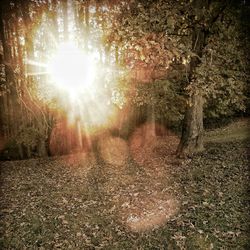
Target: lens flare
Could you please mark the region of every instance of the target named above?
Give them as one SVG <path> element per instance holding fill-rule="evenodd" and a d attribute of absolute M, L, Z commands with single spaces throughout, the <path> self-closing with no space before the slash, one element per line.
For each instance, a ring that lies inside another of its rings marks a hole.
<path fill-rule="evenodd" d="M 50 59 L 47 66 L 50 75 L 53 82 L 58 87 L 70 92 L 71 94 L 75 96 L 87 89 L 95 90 L 94 82 L 97 70 L 96 65 L 96 58 L 94 53 L 87 53 L 77 47 L 75 43 L 71 41 L 62 43 L 58 47 L 56 52 Z"/>
<path fill-rule="evenodd" d="M 123 166 L 126 162 L 129 156 L 129 149 L 127 144 L 126 141 L 120 138 L 116 137 L 103 137 L 99 144 L 100 150 L 102 157 L 105 161 L 106 162 L 112 165 L 121 166 Z"/>

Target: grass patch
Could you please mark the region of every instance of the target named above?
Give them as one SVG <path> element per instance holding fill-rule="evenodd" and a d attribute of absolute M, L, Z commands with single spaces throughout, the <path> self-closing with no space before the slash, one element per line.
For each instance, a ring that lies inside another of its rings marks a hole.
<path fill-rule="evenodd" d="M 206 136 L 206 151 L 190 160 L 179 161 L 163 153 L 165 144 L 168 140 L 156 142 L 149 159 L 143 165 L 130 158 L 123 167 L 117 167 L 110 165 L 97 166 L 91 158 L 87 159 L 85 155 L 77 155 L 73 157 L 74 161 L 68 161 L 67 157 L 10 162 L 1 162 L 1 182 L 0 215 L 1 219 L 0 230 L 0 249 L 7 249 L 146 249 L 249 249 L 249 180 L 248 163 L 249 141 L 246 136 L 245 125 L 234 124 L 224 129 L 209 131 Z M 167 207 L 167 200 L 170 196 L 178 201 L 178 210 L 165 222 L 159 226 L 149 230 L 137 232 L 131 231 L 125 222 L 133 215 L 143 215 L 153 211 L 157 214 Z M 160 148 L 162 152 L 158 152 L 155 148 Z"/>

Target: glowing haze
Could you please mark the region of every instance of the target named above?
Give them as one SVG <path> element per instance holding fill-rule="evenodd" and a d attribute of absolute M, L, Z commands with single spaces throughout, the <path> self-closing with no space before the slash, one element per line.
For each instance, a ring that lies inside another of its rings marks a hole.
<path fill-rule="evenodd" d="M 27 73 L 28 76 L 37 77 L 40 92 L 39 93 L 44 101 L 52 105 L 55 99 L 56 107 L 66 114 L 68 123 L 72 125 L 77 124 L 77 128 L 85 132 L 89 132 L 98 130 L 108 126 L 116 120 L 117 104 L 122 97 L 116 95 L 116 102 L 113 101 L 113 94 L 120 73 L 116 69 L 114 60 L 109 60 L 112 56 L 103 52 L 102 38 L 103 34 L 95 23 L 93 26 L 96 32 L 85 33 L 85 38 L 77 29 L 74 6 L 71 1 L 68 1 L 68 27 L 65 28 L 62 18 L 61 11 L 57 8 L 57 20 L 59 37 L 55 37 L 49 27 L 45 18 L 36 32 L 34 58 L 26 58 L 26 64 L 32 65 L 32 71 Z M 40 44 L 44 37 L 48 37 L 51 42 Z M 64 35 L 65 30 L 68 35 Z M 91 21 L 95 22 L 95 18 Z M 43 50 L 39 49 L 43 46 Z"/>
<path fill-rule="evenodd" d="M 96 63 L 96 59 L 93 53 L 87 53 L 79 49 L 73 41 L 69 41 L 59 44 L 59 45 L 55 53 L 51 57 L 47 65 L 48 71 L 51 77 L 53 82 L 58 87 L 70 92 L 73 96 L 77 97 L 77 95 L 84 91 L 92 89 L 94 92 L 95 84 L 95 77 L 97 70 Z"/>
<path fill-rule="evenodd" d="M 98 53 L 90 52 L 86 52 L 78 47 L 74 41 L 68 41 L 59 44 L 55 52 L 50 57 L 47 64 L 47 71 L 51 79 L 52 83 L 57 89 L 62 90 L 68 94 L 69 102 L 70 106 L 68 108 L 68 118 L 70 123 L 74 123 L 76 117 L 80 118 L 81 123 L 85 130 L 91 128 L 91 130 L 107 125 L 108 122 L 113 115 L 113 106 L 107 104 L 110 103 L 110 98 L 104 90 L 96 76 L 100 73 L 100 69 L 98 67 Z M 95 51 L 93 47 L 93 51 Z"/>

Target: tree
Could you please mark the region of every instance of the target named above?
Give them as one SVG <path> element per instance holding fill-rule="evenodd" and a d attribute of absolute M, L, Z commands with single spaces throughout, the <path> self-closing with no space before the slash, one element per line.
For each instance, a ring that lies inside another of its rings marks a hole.
<path fill-rule="evenodd" d="M 186 92 L 187 103 L 184 118 L 181 140 L 177 150 L 177 156 L 184 157 L 204 150 L 203 141 L 203 111 L 205 102 L 211 100 L 211 96 L 218 97 L 218 92 L 222 91 L 222 82 L 226 83 L 232 94 L 227 99 L 227 106 L 234 101 L 236 103 L 241 99 L 243 90 L 238 93 L 232 91 L 236 86 L 242 90 L 244 83 L 244 70 L 240 65 L 244 64 L 243 60 L 238 60 L 239 67 L 235 60 L 231 60 L 235 55 L 242 58 L 237 44 L 239 38 L 235 31 L 231 30 L 231 36 L 235 36 L 233 41 L 223 39 L 226 35 L 219 36 L 222 40 L 215 39 L 215 26 L 221 26 L 224 31 L 229 28 L 224 18 L 234 19 L 233 23 L 237 26 L 237 20 L 231 12 L 237 5 L 230 5 L 230 1 L 203 1 L 199 0 L 189 1 L 160 1 L 134 1 L 125 7 L 121 19 L 123 43 L 126 48 L 126 52 L 128 60 L 132 68 L 140 67 L 145 68 L 148 73 L 151 69 L 151 76 L 156 72 L 157 68 L 162 67 L 171 70 L 169 66 L 180 62 L 185 68 L 186 72 L 186 82 L 183 86 Z M 229 75 L 230 66 L 225 65 L 226 61 L 231 62 L 236 70 L 230 71 L 231 77 Z M 158 55 L 154 55 L 150 49 L 163 48 Z M 218 50 L 216 43 L 221 43 L 224 49 L 224 52 Z M 237 106 L 238 110 L 244 108 L 244 104 L 241 100 Z M 217 67 L 222 67 L 229 73 L 223 74 Z M 216 59 L 223 52 L 224 61 Z M 211 55 L 211 48 L 214 47 L 215 54 Z M 216 83 L 215 78 L 219 78 L 223 81 Z M 226 42 L 230 43 L 230 46 L 225 46 Z M 153 36 L 153 41 L 149 38 Z M 142 41 L 145 42 L 141 47 Z M 216 92 L 217 88 L 221 90 Z"/>
<path fill-rule="evenodd" d="M 184 156 L 199 152 L 204 150 L 203 141 L 203 113 L 204 97 L 201 89 L 197 88 L 193 89 L 191 85 L 194 85 L 197 80 L 197 76 L 195 74 L 196 69 L 201 63 L 204 51 L 205 48 L 208 42 L 209 33 L 212 26 L 222 12 L 222 11 L 226 6 L 224 2 L 220 7 L 216 7 L 211 6 L 213 2 L 196 0 L 193 3 L 194 17 L 195 21 L 192 26 L 191 39 L 192 37 L 192 46 L 191 51 L 192 55 L 190 59 L 189 74 L 188 81 L 189 86 L 192 90 L 189 96 L 184 119 L 181 140 L 176 153 L 180 156 Z"/>
<path fill-rule="evenodd" d="M 1 8 L 1 41 L 3 45 L 3 57 L 5 68 L 6 78 L 1 87 L 1 100 L 4 104 L 4 108 L 0 114 L 5 116 L 3 127 L 4 129 L 4 136 L 6 141 L 12 141 L 12 147 L 18 146 L 19 158 L 27 157 L 31 157 L 34 152 L 40 156 L 47 156 L 46 142 L 48 139 L 50 131 L 50 120 L 49 116 L 46 112 L 46 107 L 38 99 L 33 96 L 33 92 L 36 87 L 34 84 L 35 78 L 28 76 L 29 71 L 31 67 L 27 67 L 26 59 L 32 60 L 34 57 L 34 50 L 35 46 L 33 26 L 40 20 L 32 18 L 31 12 L 38 13 L 40 8 L 45 6 L 27 1 L 25 4 L 21 1 L 5 1 Z"/>
<path fill-rule="evenodd" d="M 71 107 L 69 99 L 65 93 L 58 97 L 49 86 L 48 77 L 42 72 L 44 68 L 39 62 L 46 62 L 58 43 L 68 39 L 75 39 L 80 47 L 88 51 L 96 47 L 96 51 L 99 55 L 101 68 L 97 78 L 98 92 L 105 92 L 113 104 L 120 108 L 124 106 L 125 100 L 142 112 L 134 113 L 140 116 L 144 111 L 144 118 L 152 123 L 173 111 L 180 120 L 182 109 L 185 108 L 181 141 L 177 150 L 178 156 L 186 156 L 203 150 L 203 123 L 204 109 L 207 117 L 232 113 L 244 109 L 246 97 L 244 91 L 249 77 L 245 70 L 247 61 L 244 51 L 240 47 L 242 38 L 241 31 L 239 6 L 232 1 L 206 0 L 183 0 L 179 1 L 167 0 L 95 1 L 17 1 L 6 1 L 1 5 L 0 30 L 3 50 L 1 58 L 6 80 L 1 82 L 1 100 L 0 117 L 2 134 L 7 138 L 15 137 L 19 147 L 20 155 L 31 155 L 33 151 L 40 156 L 44 155 L 49 143 L 53 120 L 66 120 L 67 107 Z M 82 131 L 79 126 L 83 121 L 78 113 L 72 118 L 79 137 L 78 145 L 82 145 Z M 69 153 L 74 146 L 73 133 L 69 129 L 64 143 Z M 112 73 L 105 68 L 116 68 Z M 89 104 L 89 114 L 94 110 Z M 62 112 L 55 112 L 55 105 Z M 16 120 L 20 121 L 21 126 L 17 126 Z M 26 134 L 34 139 L 28 140 Z M 186 105 L 182 104 L 185 97 Z M 19 110 L 18 115 L 13 110 Z M 151 132 L 155 132 L 154 125 Z M 114 82 L 120 83 L 114 86 Z M 120 123 L 119 128 L 124 127 Z"/>

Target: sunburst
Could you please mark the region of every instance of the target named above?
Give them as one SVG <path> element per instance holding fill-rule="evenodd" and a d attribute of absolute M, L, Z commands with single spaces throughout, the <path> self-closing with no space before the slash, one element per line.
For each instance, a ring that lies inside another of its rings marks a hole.
<path fill-rule="evenodd" d="M 100 77 L 100 73 L 102 70 L 98 65 L 98 55 L 97 50 L 92 49 L 92 52 L 87 52 L 77 46 L 77 44 L 73 41 L 68 41 L 57 44 L 55 51 L 48 57 L 47 63 L 35 61 L 36 60 L 27 60 L 26 63 L 34 66 L 38 71 L 30 72 L 26 75 L 33 76 L 46 75 L 46 79 L 54 89 L 58 96 L 58 98 L 62 100 L 66 98 L 68 116 L 69 118 L 69 122 L 74 123 L 75 120 L 80 118 L 80 121 L 84 129 L 88 128 L 95 131 L 96 128 L 107 125 L 114 115 L 115 108 L 110 103 L 110 97 L 104 90 L 104 85 L 96 78 Z M 64 96 L 60 96 L 62 92 Z"/>
<path fill-rule="evenodd" d="M 53 83 L 55 83 L 57 87 L 62 88 L 70 92 L 73 96 L 77 96 L 83 92 L 92 89 L 93 92 L 95 92 L 95 77 L 98 71 L 97 66 L 97 62 L 94 53 L 88 53 L 78 48 L 74 42 L 70 41 L 59 44 L 57 49 L 55 53 L 51 57 L 47 65 L 47 70 L 52 79 Z"/>

